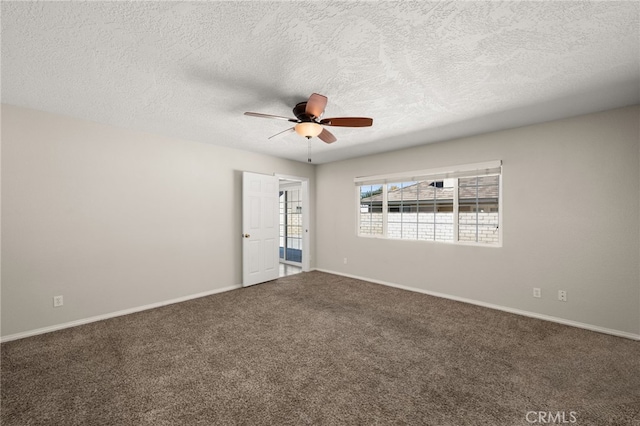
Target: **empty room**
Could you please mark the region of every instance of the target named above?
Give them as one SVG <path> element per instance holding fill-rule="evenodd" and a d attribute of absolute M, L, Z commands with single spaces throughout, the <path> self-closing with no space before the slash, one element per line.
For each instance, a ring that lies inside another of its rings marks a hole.
<path fill-rule="evenodd" d="M 1 153 L 0 420 L 1 425 L 505 425 L 640 425 L 640 5 L 637 1 L 317 2 L 308 1 L 82 2 L 1 1 Z"/>

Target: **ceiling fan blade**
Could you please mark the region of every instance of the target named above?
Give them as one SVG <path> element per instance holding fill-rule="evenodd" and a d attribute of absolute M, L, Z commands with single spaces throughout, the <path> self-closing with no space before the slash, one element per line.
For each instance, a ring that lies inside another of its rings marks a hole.
<path fill-rule="evenodd" d="M 295 132 L 295 127 L 292 127 L 290 128 L 275 134 L 267 138 L 270 139 L 289 133 L 291 133 Z"/>
<path fill-rule="evenodd" d="M 285 120 L 290 122 L 297 123 L 299 122 L 299 120 L 292 118 L 267 114 L 252 112 L 245 112 L 244 115 L 263 118 L 267 118 Z"/>
<path fill-rule="evenodd" d="M 313 93 L 309 98 L 306 105 L 305 111 L 307 114 L 317 118 L 321 117 L 324 112 L 327 102 L 327 97 L 316 93 Z"/>
<path fill-rule="evenodd" d="M 373 118 L 359 117 L 336 117 L 334 118 L 328 118 L 320 120 L 320 124 L 332 126 L 349 127 L 367 127 L 372 126 L 373 122 Z"/>
<path fill-rule="evenodd" d="M 322 132 L 318 135 L 318 138 L 325 142 L 325 143 L 330 144 L 337 141 L 337 140 L 334 135 L 327 130 L 323 128 Z"/>

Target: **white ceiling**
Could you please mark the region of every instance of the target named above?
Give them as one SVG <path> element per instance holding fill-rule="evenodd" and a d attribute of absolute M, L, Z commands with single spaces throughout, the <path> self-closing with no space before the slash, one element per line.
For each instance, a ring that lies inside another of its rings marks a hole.
<path fill-rule="evenodd" d="M 292 117 L 291 108 L 315 91 L 330 98 L 324 116 L 373 116 L 373 128 L 329 128 L 339 140 L 331 145 L 312 139 L 313 162 L 321 163 L 640 103 L 640 4 L 636 2 L 518 2 L 514 1 L 458 2 L 264 2 L 2 2 L 1 102 L 88 119 L 111 125 L 258 152 L 301 161 L 307 160 L 307 141 L 295 133 L 271 140 L 266 138 L 288 127 L 288 122 L 243 116 L 245 110 Z"/>

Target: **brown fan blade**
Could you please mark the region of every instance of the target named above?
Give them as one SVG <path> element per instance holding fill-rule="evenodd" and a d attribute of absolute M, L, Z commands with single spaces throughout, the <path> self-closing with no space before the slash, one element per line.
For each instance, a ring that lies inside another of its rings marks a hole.
<path fill-rule="evenodd" d="M 372 126 L 373 122 L 373 118 L 359 117 L 336 117 L 334 118 L 328 118 L 320 120 L 320 124 L 332 126 L 349 127 L 365 127 Z"/>
<path fill-rule="evenodd" d="M 305 111 L 307 114 L 317 118 L 321 117 L 324 112 L 327 102 L 327 97 L 316 93 L 313 93 L 309 98 L 306 105 Z"/>
<path fill-rule="evenodd" d="M 318 138 L 325 142 L 325 143 L 330 144 L 336 141 L 338 141 L 337 140 L 334 135 L 327 130 L 323 128 L 322 132 L 318 135 Z"/>
<path fill-rule="evenodd" d="M 299 122 L 299 120 L 292 118 L 267 114 L 252 112 L 245 112 L 244 115 L 263 118 L 267 118 L 285 120 L 290 122 L 297 123 Z"/>
<path fill-rule="evenodd" d="M 290 128 L 275 134 L 269 137 L 268 139 L 272 139 L 272 138 L 280 136 L 288 133 L 292 133 L 295 132 L 295 127 L 291 127 L 293 128 Z"/>

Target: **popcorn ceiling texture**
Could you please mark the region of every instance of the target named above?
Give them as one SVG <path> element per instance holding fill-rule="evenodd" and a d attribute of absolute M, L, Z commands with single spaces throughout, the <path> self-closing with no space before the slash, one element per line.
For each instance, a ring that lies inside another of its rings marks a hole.
<path fill-rule="evenodd" d="M 311 145 L 318 163 L 640 103 L 639 2 L 240 2 L 2 2 L 2 102 L 82 118 L 122 127 L 306 161 L 307 142 L 295 133 L 267 141 L 267 137 L 288 127 L 286 122 L 242 116 L 245 110 L 292 117 L 291 108 L 315 91 L 329 97 L 325 116 L 373 116 L 374 127 L 362 129 L 333 128 L 339 142 L 329 146 L 315 139 Z"/>

